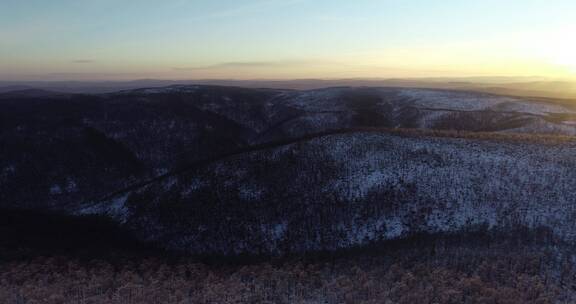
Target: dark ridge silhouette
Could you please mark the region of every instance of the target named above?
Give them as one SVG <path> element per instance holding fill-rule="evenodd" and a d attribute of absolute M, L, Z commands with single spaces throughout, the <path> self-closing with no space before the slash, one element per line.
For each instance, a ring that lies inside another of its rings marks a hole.
<path fill-rule="evenodd" d="M 525 143 L 555 144 L 569 142 L 576 142 L 576 137 L 556 135 L 528 135 L 507 133 L 499 134 L 488 132 L 466 132 L 439 130 L 403 129 L 379 128 L 351 128 L 347 129 L 332 130 L 324 132 L 262 144 L 242 148 L 232 152 L 226 153 L 191 163 L 161 175 L 152 178 L 148 180 L 136 183 L 108 194 L 102 197 L 89 200 L 85 203 L 103 201 L 111 199 L 116 196 L 132 191 L 177 175 L 201 168 L 215 162 L 234 156 L 257 151 L 263 151 L 296 143 L 303 142 L 327 136 L 342 134 L 365 133 L 382 133 L 400 136 L 419 137 L 455 138 L 470 139 L 488 141 L 499 141 Z"/>
<path fill-rule="evenodd" d="M 0 259 L 24 259 L 35 256 L 50 255 L 66 255 L 82 257 L 105 257 L 111 254 L 121 253 L 129 255 L 151 252 L 155 250 L 152 246 L 140 242 L 132 236 L 132 234 L 110 219 L 103 216 L 69 216 L 58 213 L 28 210 L 0 209 Z"/>

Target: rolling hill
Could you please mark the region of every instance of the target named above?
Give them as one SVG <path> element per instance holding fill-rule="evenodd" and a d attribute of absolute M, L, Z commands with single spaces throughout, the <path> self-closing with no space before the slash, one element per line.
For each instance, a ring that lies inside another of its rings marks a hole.
<path fill-rule="evenodd" d="M 49 211 L 72 215 L 93 214 L 110 217 L 140 238 L 173 250 L 199 254 L 277 254 L 344 249 L 422 233 L 457 233 L 479 226 L 498 229 L 514 226 L 550 228 L 560 239 L 572 240 L 572 217 L 573 159 L 574 109 L 561 104 L 471 92 L 398 88 L 360 88 L 340 87 L 305 91 L 178 85 L 171 87 L 129 90 L 98 95 L 19 93 L 0 94 L 1 117 L 0 150 L 0 195 L 2 208 Z"/>

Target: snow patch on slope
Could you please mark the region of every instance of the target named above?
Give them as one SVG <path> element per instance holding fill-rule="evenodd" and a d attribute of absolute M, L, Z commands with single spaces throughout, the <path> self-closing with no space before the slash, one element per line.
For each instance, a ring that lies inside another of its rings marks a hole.
<path fill-rule="evenodd" d="M 408 98 L 418 106 L 430 108 L 460 110 L 470 111 L 489 110 L 500 112 L 516 112 L 540 115 L 551 113 L 576 113 L 575 111 L 559 105 L 548 104 L 540 102 L 531 102 L 517 98 L 497 96 L 493 95 L 469 92 L 449 91 L 422 89 L 401 89 L 399 95 L 403 97 Z"/>

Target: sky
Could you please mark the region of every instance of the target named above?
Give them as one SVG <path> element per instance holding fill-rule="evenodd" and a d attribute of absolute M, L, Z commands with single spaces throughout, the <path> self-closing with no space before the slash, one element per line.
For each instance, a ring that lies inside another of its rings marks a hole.
<path fill-rule="evenodd" d="M 161 79 L 253 79 L 445 77 L 490 76 L 539 76 L 557 79 L 576 79 L 576 1 L 572 0 L 49 0 L 0 0 L 0 80 L 120 80 L 152 78 Z"/>

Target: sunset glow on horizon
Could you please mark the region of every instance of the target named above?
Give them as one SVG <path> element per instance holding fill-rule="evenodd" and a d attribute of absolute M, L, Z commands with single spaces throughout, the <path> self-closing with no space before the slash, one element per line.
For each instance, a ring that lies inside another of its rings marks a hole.
<path fill-rule="evenodd" d="M 576 79 L 576 40 L 572 38 L 576 30 L 576 2 L 569 0 L 498 1 L 494 0 L 359 0 L 355 1 L 335 0 L 130 0 L 124 1 L 52 0 L 4 0 L 0 5 L 0 80 L 123 80 L 149 78 L 164 79 L 237 79 L 354 78 L 512 76 L 536 76 L 554 79 Z"/>

